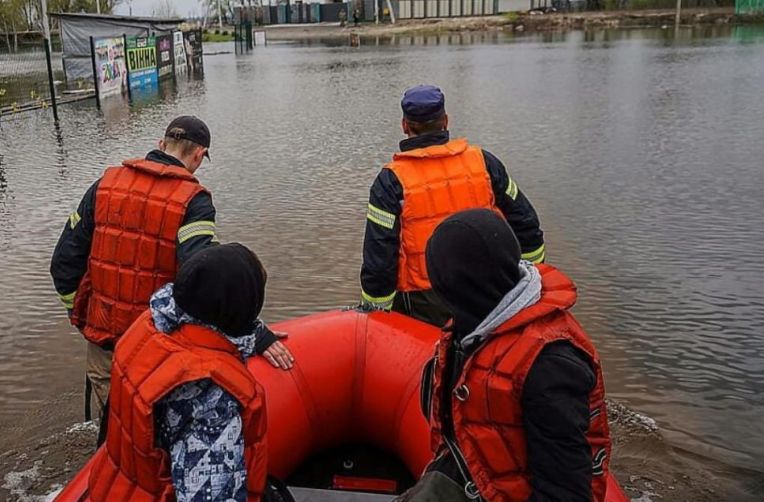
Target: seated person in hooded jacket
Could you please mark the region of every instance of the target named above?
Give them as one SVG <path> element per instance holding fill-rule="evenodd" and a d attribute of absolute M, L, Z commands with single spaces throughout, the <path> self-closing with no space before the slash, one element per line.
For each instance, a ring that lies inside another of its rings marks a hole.
<path fill-rule="evenodd" d="M 263 332 L 258 316 L 264 304 L 266 273 L 255 253 L 240 244 L 226 244 L 201 250 L 181 266 L 175 281 L 156 291 L 150 301 L 150 307 L 126 332 L 115 347 L 105 447 L 97 452 L 89 480 L 89 498 L 95 502 L 130 500 L 229 501 L 260 501 L 266 488 L 267 461 L 265 440 L 266 422 L 264 391 L 245 366 L 245 360 L 255 354 L 258 335 Z M 292 356 L 286 350 L 279 354 L 285 369 L 292 366 Z"/>
<path fill-rule="evenodd" d="M 522 261 L 520 246 L 508 222 L 489 210 L 477 209 L 454 214 L 439 225 L 426 246 L 426 265 L 433 289 L 453 314 L 452 323 L 445 328 L 432 361 L 425 367 L 421 405 L 431 425 L 434 458 L 419 483 L 398 500 L 443 502 L 473 500 L 500 501 L 604 501 L 610 444 L 601 367 L 596 348 L 569 310 L 576 301 L 576 287 L 569 278 L 551 266 Z"/>

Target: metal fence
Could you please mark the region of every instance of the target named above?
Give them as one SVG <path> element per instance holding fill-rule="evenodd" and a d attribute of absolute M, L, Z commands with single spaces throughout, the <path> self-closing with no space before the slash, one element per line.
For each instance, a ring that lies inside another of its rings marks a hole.
<path fill-rule="evenodd" d="M 559 11 L 599 11 L 622 10 L 667 9 L 676 9 L 676 0 L 530 0 L 531 4 L 531 9 L 538 8 L 553 8 Z M 735 0 L 682 0 L 682 9 L 703 8 L 733 7 Z"/>
<path fill-rule="evenodd" d="M 35 110 L 47 110 L 51 105 L 51 97 L 48 73 L 48 64 L 43 43 L 41 40 L 36 47 L 26 47 L 16 52 L 0 52 L 0 117 L 5 118 L 24 112 Z M 59 58 L 53 58 L 53 68 L 54 80 L 63 80 L 63 72 Z"/>
<path fill-rule="evenodd" d="M 471 16 L 480 16 L 493 15 L 498 13 L 498 0 L 397 0 L 397 17 L 401 19 L 414 19 Z"/>
<path fill-rule="evenodd" d="M 735 5 L 737 14 L 764 14 L 764 0 L 737 0 Z"/>
<path fill-rule="evenodd" d="M 252 30 L 253 25 L 252 22 L 248 20 L 234 26 L 234 32 L 235 52 L 238 54 L 244 53 L 253 49 L 254 45 Z"/>

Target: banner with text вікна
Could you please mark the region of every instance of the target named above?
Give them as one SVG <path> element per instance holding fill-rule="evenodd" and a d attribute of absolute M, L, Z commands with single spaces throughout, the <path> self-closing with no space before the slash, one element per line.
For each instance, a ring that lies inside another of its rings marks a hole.
<path fill-rule="evenodd" d="M 183 31 L 175 31 L 173 34 L 174 60 L 175 64 L 175 74 L 182 74 L 186 72 L 187 66 L 187 58 L 185 50 Z"/>
<path fill-rule="evenodd" d="M 127 91 L 127 73 L 125 61 L 125 52 L 124 41 L 122 37 L 116 38 L 93 38 L 93 44 L 94 48 L 96 88 L 100 98 L 111 95 L 120 95 Z"/>
<path fill-rule="evenodd" d="M 128 82 L 131 89 L 156 86 L 158 81 L 156 41 L 154 36 L 142 37 L 131 36 L 126 38 L 126 54 L 128 74 Z"/>
<path fill-rule="evenodd" d="M 169 77 L 173 77 L 173 62 L 174 56 L 173 37 L 170 33 L 166 35 L 156 36 L 157 68 L 158 77 L 160 80 Z"/>

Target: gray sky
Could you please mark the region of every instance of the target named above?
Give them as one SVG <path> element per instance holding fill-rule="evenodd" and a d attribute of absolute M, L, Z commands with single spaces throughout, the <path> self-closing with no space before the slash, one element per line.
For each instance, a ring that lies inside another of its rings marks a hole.
<path fill-rule="evenodd" d="M 129 9 L 131 3 L 132 5 L 132 14 L 138 16 L 151 16 L 157 8 L 161 13 L 166 5 L 172 6 L 177 14 L 182 17 L 193 17 L 200 16 L 202 11 L 200 0 L 124 0 L 121 4 L 115 8 L 115 14 L 125 15 L 129 14 Z"/>

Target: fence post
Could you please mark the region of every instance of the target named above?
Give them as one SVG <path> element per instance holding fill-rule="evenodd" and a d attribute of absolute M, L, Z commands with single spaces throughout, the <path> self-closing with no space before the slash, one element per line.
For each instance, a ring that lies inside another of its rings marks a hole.
<path fill-rule="evenodd" d="M 171 31 L 172 44 L 171 48 L 172 52 L 171 51 L 172 57 L 172 70 L 173 82 L 177 82 L 176 66 L 175 51 L 175 31 Z M 126 58 L 126 53 L 125 55 L 125 60 Z"/>
<path fill-rule="evenodd" d="M 127 52 L 127 38 L 126 34 L 123 34 L 123 47 L 125 58 L 125 65 L 127 76 L 127 80 L 128 100 L 132 102 L 132 92 L 130 82 L 130 77 L 129 60 Z"/>
<path fill-rule="evenodd" d="M 90 35 L 91 61 L 94 81 L 95 93 L 96 104 L 98 109 L 102 108 L 101 107 L 99 92 L 99 77 L 95 59 L 95 50 L 94 37 Z M 128 77 L 128 89 L 129 87 L 129 75 Z"/>
<path fill-rule="evenodd" d="M 59 119 L 57 107 L 57 102 L 56 98 L 51 59 L 51 53 L 50 44 L 48 39 L 44 39 L 43 42 L 44 42 L 46 58 L 49 86 L 51 98 L 51 103 L 53 111 L 54 118 L 54 122 L 58 123 Z"/>
<path fill-rule="evenodd" d="M 682 2 L 681 0 L 677 0 L 676 8 L 675 27 L 675 32 L 678 34 L 681 18 L 681 6 Z"/>

